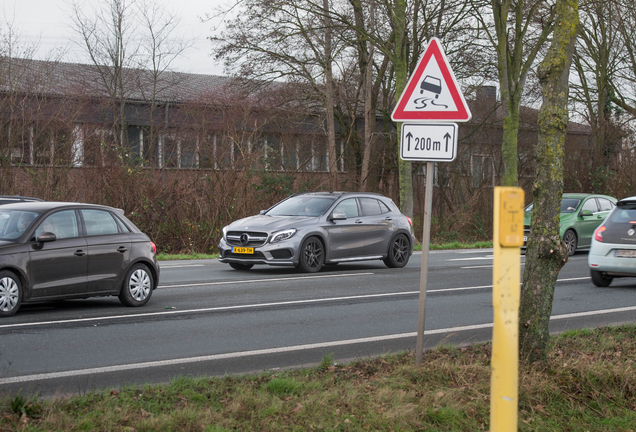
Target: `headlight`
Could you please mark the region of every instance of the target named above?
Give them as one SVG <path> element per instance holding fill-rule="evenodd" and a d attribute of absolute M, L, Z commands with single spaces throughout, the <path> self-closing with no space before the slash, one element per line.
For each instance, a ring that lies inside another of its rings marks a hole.
<path fill-rule="evenodd" d="M 288 229 L 272 234 L 272 239 L 271 237 L 270 243 L 273 243 L 285 240 L 291 237 L 295 234 L 296 230 L 297 229 Z"/>
<path fill-rule="evenodd" d="M 228 232 L 228 226 L 224 226 L 226 227 L 223 227 L 222 232 L 224 241 L 225 239 L 226 241 L 227 230 Z"/>

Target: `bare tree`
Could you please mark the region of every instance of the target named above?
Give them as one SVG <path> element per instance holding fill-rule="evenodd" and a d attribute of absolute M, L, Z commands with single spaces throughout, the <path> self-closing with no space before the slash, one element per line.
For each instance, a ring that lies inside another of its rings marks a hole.
<path fill-rule="evenodd" d="M 497 54 L 497 66 L 502 104 L 504 108 L 502 154 L 504 170 L 502 185 L 515 187 L 518 183 L 518 173 L 517 138 L 519 127 L 519 111 L 527 76 L 553 28 L 555 10 L 548 0 L 491 0 L 487 2 L 479 0 L 473 0 L 475 16 L 481 25 Z"/>
<path fill-rule="evenodd" d="M 80 44 L 88 55 L 97 74 L 83 77 L 84 84 L 93 90 L 97 96 L 104 97 L 109 101 L 112 118 L 113 136 L 116 145 L 123 155 L 128 146 L 126 105 L 131 97 L 140 98 L 148 102 L 150 109 L 150 135 L 148 140 L 149 148 L 156 139 L 154 115 L 159 95 L 168 96 L 167 89 L 177 84 L 164 77 L 173 61 L 192 45 L 192 41 L 180 38 L 175 32 L 180 21 L 179 16 L 166 9 L 160 4 L 151 0 L 103 0 L 93 9 L 84 2 L 76 2 L 71 4 L 73 26 L 80 38 Z"/>

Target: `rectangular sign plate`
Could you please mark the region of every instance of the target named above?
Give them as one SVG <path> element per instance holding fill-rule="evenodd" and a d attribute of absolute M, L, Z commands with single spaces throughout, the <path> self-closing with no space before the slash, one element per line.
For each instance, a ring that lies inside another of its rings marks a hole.
<path fill-rule="evenodd" d="M 404 160 L 449 162 L 454 160 L 457 154 L 457 134 L 458 128 L 456 123 L 423 124 L 406 123 L 402 124 L 400 157 Z"/>
<path fill-rule="evenodd" d="M 254 253 L 254 249 L 249 247 L 233 247 L 233 253 L 244 254 L 252 254 Z"/>

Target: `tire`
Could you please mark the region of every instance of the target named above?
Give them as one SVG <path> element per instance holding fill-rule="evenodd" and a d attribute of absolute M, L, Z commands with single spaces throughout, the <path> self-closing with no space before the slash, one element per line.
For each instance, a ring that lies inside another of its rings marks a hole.
<path fill-rule="evenodd" d="M 247 264 L 233 263 L 229 263 L 230 267 L 236 270 L 242 271 L 246 271 L 252 268 L 253 266 L 253 264 Z"/>
<path fill-rule="evenodd" d="M 606 287 L 610 285 L 613 279 L 611 276 L 606 275 L 599 271 L 594 270 L 590 270 L 591 276 L 592 281 L 595 286 L 600 287 Z"/>
<path fill-rule="evenodd" d="M 22 300 L 22 287 L 19 278 L 14 273 L 5 270 L 0 272 L 0 317 L 9 317 L 14 315 L 20 307 Z"/>
<path fill-rule="evenodd" d="M 299 270 L 306 273 L 312 273 L 320 271 L 324 264 L 325 254 L 324 248 L 321 241 L 316 237 L 308 237 L 303 243 L 300 251 L 299 264 L 295 267 Z"/>
<path fill-rule="evenodd" d="M 576 233 L 572 230 L 567 230 L 564 235 L 563 240 L 566 245 L 568 249 L 568 255 L 570 256 L 574 255 L 575 252 L 577 247 L 577 237 Z"/>
<path fill-rule="evenodd" d="M 134 264 L 127 273 L 119 296 L 121 303 L 130 307 L 139 307 L 145 305 L 151 297 L 154 285 L 153 277 L 146 265 L 142 264 Z"/>
<path fill-rule="evenodd" d="M 392 239 L 389 248 L 387 257 L 384 260 L 385 265 L 390 268 L 401 268 L 405 266 L 408 262 L 409 258 L 409 251 L 410 245 L 408 240 L 405 235 L 401 234 Z"/>

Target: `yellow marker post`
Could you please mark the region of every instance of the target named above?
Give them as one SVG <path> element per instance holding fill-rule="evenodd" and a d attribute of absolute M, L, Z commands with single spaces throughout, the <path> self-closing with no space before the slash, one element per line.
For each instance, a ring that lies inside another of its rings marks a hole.
<path fill-rule="evenodd" d="M 491 395 L 490 432 L 517 431 L 518 403 L 518 330 L 520 295 L 520 248 L 523 244 L 524 192 L 520 187 L 496 187 L 494 192 L 493 243 L 493 308 L 494 312 L 492 357 L 491 362 Z"/>

